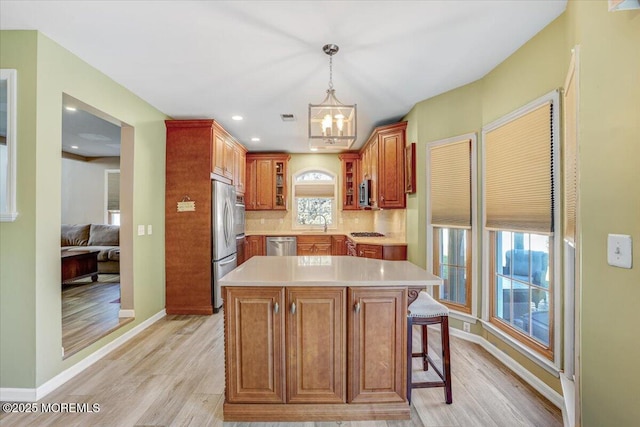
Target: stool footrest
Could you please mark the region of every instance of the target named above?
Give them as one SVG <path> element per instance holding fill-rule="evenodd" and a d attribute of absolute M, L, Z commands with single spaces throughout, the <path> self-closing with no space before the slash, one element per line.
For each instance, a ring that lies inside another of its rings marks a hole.
<path fill-rule="evenodd" d="M 424 382 L 412 383 L 412 388 L 431 388 L 442 387 L 446 385 L 443 381 L 437 382 L 438 381 L 433 381 L 431 382 Z"/>
<path fill-rule="evenodd" d="M 444 387 L 445 383 L 444 384 L 445 379 L 444 376 L 440 369 L 438 369 L 430 355 L 421 353 L 412 353 L 412 357 L 420 357 L 424 359 L 425 355 L 428 362 L 436 373 L 442 380 L 444 382 L 436 382 L 439 384 Z M 413 387 L 414 385 L 414 388 L 416 383 L 411 382 Z"/>

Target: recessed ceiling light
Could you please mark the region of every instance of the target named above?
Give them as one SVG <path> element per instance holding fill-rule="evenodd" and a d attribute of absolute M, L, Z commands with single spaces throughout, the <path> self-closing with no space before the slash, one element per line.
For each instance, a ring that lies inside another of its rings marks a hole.
<path fill-rule="evenodd" d="M 66 106 L 65 109 L 69 111 L 77 111 L 77 108 L 72 106 Z"/>
<path fill-rule="evenodd" d="M 232 116 L 232 119 L 236 121 L 240 121 L 243 120 L 243 117 L 239 115 L 236 115 Z"/>
<path fill-rule="evenodd" d="M 311 146 L 310 151 L 318 151 L 318 148 L 316 147 L 312 147 Z"/>
<path fill-rule="evenodd" d="M 260 138 L 256 137 L 251 138 L 251 141 L 254 142 L 259 142 L 260 140 Z"/>
<path fill-rule="evenodd" d="M 80 148 L 76 145 L 71 145 L 70 148 L 73 149 L 77 149 Z"/>

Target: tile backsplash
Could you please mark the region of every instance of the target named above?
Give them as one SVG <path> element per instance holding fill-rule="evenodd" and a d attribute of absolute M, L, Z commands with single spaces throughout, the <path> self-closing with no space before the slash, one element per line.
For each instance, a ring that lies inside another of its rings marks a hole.
<path fill-rule="evenodd" d="M 333 225 L 329 227 L 329 232 L 342 232 L 346 234 L 353 231 L 376 231 L 395 238 L 405 238 L 406 211 L 402 209 L 390 210 L 367 211 L 363 210 L 353 211 L 338 211 Z M 293 226 L 294 219 L 292 211 L 247 211 L 245 221 L 245 232 L 250 233 L 271 232 L 293 232 L 305 229 Z"/>

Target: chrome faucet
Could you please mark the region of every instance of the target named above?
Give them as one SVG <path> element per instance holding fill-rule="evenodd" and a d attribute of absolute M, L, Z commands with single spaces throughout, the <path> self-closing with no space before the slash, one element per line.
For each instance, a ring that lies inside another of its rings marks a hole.
<path fill-rule="evenodd" d="M 319 218 L 318 217 L 323 219 L 323 232 L 327 233 L 327 224 L 326 219 L 323 215 L 319 215 L 315 218 Z"/>

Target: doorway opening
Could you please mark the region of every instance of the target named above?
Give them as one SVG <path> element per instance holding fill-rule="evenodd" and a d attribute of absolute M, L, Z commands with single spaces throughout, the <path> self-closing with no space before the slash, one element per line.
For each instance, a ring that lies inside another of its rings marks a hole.
<path fill-rule="evenodd" d="M 62 106 L 61 201 L 61 274 L 62 338 L 63 358 L 67 358 L 134 319 L 133 294 L 132 223 L 133 127 L 64 93 Z"/>

